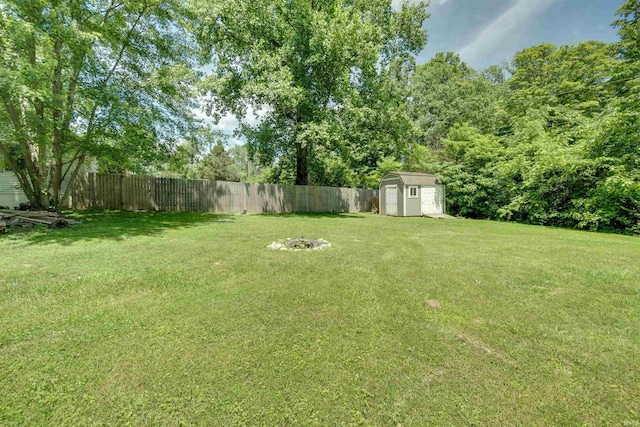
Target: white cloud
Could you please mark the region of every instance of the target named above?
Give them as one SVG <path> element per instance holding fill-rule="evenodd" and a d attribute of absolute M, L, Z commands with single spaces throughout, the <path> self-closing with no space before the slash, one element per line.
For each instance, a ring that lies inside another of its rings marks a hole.
<path fill-rule="evenodd" d="M 231 113 L 227 113 L 226 115 L 222 117 L 218 123 L 211 124 L 214 130 L 219 130 L 228 135 L 232 134 L 235 129 L 239 124 L 239 120 Z"/>
<path fill-rule="evenodd" d="M 249 125 L 254 126 L 260 124 L 263 120 L 266 115 L 270 112 L 270 107 L 263 107 L 259 110 L 255 110 L 249 106 L 244 122 Z"/>
<path fill-rule="evenodd" d="M 218 123 L 214 123 L 212 118 L 206 115 L 204 111 L 200 109 L 194 110 L 194 111 L 195 117 L 203 122 L 211 125 L 212 129 L 220 131 L 229 137 L 229 143 L 232 145 L 243 144 L 247 141 L 242 137 L 238 138 L 233 135 L 240 123 L 240 121 L 237 117 L 230 113 L 228 113 L 221 117 Z M 243 122 L 248 125 L 255 126 L 259 124 L 268 112 L 268 108 L 263 108 L 256 111 L 252 107 L 248 107 L 247 113 Z"/>
<path fill-rule="evenodd" d="M 475 39 L 458 51 L 461 57 L 472 66 L 479 63 L 486 63 L 488 58 L 491 59 L 490 63 L 497 63 L 511 56 L 518 50 L 520 37 L 527 35 L 528 25 L 538 16 L 545 12 L 556 0 L 518 0 L 510 8 L 483 29 Z"/>

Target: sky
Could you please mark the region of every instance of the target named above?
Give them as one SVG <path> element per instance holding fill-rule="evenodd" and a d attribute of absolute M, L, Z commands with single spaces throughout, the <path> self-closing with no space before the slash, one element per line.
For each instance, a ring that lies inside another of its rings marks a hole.
<path fill-rule="evenodd" d="M 477 70 L 512 59 L 517 52 L 525 48 L 545 43 L 560 45 L 575 44 L 589 40 L 597 40 L 610 43 L 619 40 L 615 29 L 610 24 L 615 18 L 615 13 L 623 4 L 624 0 L 432 0 L 429 9 L 431 16 L 425 23 L 429 36 L 427 47 L 418 55 L 418 63 L 425 63 L 438 52 L 451 51 L 458 53 L 466 63 Z M 394 5 L 400 4 L 402 0 L 394 0 Z"/>
<path fill-rule="evenodd" d="M 515 54 L 525 48 L 545 43 L 560 45 L 574 45 L 583 41 L 596 40 L 612 43 L 618 40 L 616 29 L 610 25 L 615 18 L 615 14 L 625 0 L 431 0 L 429 10 L 431 17 L 424 23 L 429 34 L 426 48 L 418 55 L 417 62 L 421 64 L 426 62 L 438 52 L 452 51 L 459 54 L 467 64 L 478 70 L 513 59 Z M 213 127 L 230 136 L 238 125 L 238 120 L 230 114 Z M 231 145 L 244 143 L 243 139 L 231 137 L 229 141 Z M 249 114 L 249 122 L 255 124 L 259 119 Z M 403 0 L 393 0 L 394 7 L 398 7 Z"/>

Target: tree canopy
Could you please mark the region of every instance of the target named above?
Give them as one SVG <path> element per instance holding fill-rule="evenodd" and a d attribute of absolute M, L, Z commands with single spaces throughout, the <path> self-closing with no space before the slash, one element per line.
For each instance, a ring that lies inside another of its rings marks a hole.
<path fill-rule="evenodd" d="M 427 16 L 425 3 L 403 4 L 399 11 L 394 10 L 390 0 L 268 0 L 263 1 L 239 0 L 215 3 L 201 1 L 198 14 L 203 17 L 198 39 L 204 47 L 205 60 L 212 60 L 214 69 L 205 86 L 209 96 L 209 112 L 216 116 L 230 111 L 243 119 L 249 110 L 265 112 L 258 125 L 243 124 L 240 131 L 247 139 L 250 149 L 258 152 L 262 161 L 269 163 L 278 158 L 293 158 L 296 165 L 295 184 L 307 184 L 309 179 L 309 165 L 321 149 L 337 153 L 350 141 L 337 124 L 340 116 L 352 106 L 367 105 L 374 97 L 379 78 L 393 62 L 405 59 L 411 54 L 417 54 L 426 43 L 426 31 L 421 27 Z"/>
<path fill-rule="evenodd" d="M 281 183 L 376 187 L 384 174 L 398 169 L 439 174 L 447 186 L 448 213 L 471 217 L 640 234 L 640 0 L 626 0 L 613 19 L 621 41 L 614 44 L 592 41 L 566 46 L 546 44 L 524 48 L 511 61 L 482 70 L 473 70 L 456 53 L 442 52 L 418 66 L 415 59 L 426 43 L 426 2 L 405 2 L 399 6 L 390 0 L 189 0 L 6 0 L 0 4 L 0 154 L 3 165 L 14 171 L 25 193 L 35 207 L 56 208 L 65 197 L 62 182 L 78 173 L 88 158 L 96 159 L 101 170 L 162 173 L 190 178 L 235 179 Z M 196 123 L 191 116 L 199 98 L 215 122 L 230 113 L 241 121 L 235 136 L 247 144 L 225 148 L 228 135 Z"/>
<path fill-rule="evenodd" d="M 190 14 L 181 0 L 57 0 L 53 1 L 7 0 L 0 5 L 0 154 L 16 175 L 23 190 L 33 205 L 40 208 L 57 208 L 64 197 L 61 184 L 65 178 L 74 178 L 89 155 L 98 159 L 109 169 L 133 169 L 157 156 L 157 147 L 179 138 L 190 126 L 192 82 L 195 75 L 191 61 L 194 46 L 185 26 Z"/>
<path fill-rule="evenodd" d="M 478 72 L 467 66 L 456 53 L 448 52 L 438 54 L 426 64 L 418 66 L 411 80 L 412 112 L 416 122 L 422 130 L 421 144 L 437 148 L 454 123 L 466 123 L 471 124 L 487 132 L 495 132 L 500 128 L 502 119 L 500 108 L 501 96 L 505 89 L 503 84 L 498 84 L 491 78 L 493 69 L 485 73 Z"/>
<path fill-rule="evenodd" d="M 479 73 L 472 71 L 453 54 L 440 54 L 423 66 L 419 66 L 413 78 L 413 111 L 422 131 L 421 146 L 416 146 L 404 163 L 407 169 L 440 174 L 447 185 L 448 206 L 451 213 L 472 217 L 511 220 L 539 224 L 633 233 L 640 233 L 639 113 L 640 51 L 639 33 L 640 1 L 628 0 L 620 10 L 614 24 L 618 29 L 621 41 L 613 45 L 592 41 L 572 46 L 541 45 L 523 49 L 504 69 L 505 73 L 497 73 L 495 68 Z M 480 82 L 486 91 L 465 89 Z"/>

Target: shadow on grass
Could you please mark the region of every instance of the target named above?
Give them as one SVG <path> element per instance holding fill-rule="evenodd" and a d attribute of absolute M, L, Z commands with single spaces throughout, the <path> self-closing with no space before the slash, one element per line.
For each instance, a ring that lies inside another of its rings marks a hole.
<path fill-rule="evenodd" d="M 24 233 L 13 233 L 7 237 L 19 239 L 30 244 L 58 244 L 69 245 L 80 241 L 103 240 L 120 240 L 128 237 L 157 235 L 167 230 L 182 229 L 208 223 L 221 223 L 234 221 L 235 215 L 229 214 L 189 212 L 136 212 L 114 211 L 77 211 L 66 213 L 67 218 L 81 221 L 81 224 L 74 225 L 67 228 L 54 230 L 46 229 Z"/>
<path fill-rule="evenodd" d="M 297 218 L 320 219 L 362 219 L 366 218 L 365 214 L 341 213 L 334 213 L 330 212 L 326 213 L 308 212 L 310 213 L 262 213 L 258 215 L 262 216 L 276 218 Z"/>

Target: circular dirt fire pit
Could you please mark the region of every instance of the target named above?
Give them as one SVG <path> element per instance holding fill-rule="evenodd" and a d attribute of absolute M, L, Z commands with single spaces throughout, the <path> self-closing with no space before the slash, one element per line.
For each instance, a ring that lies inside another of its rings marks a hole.
<path fill-rule="evenodd" d="M 295 239 L 288 238 L 283 241 L 278 241 L 274 242 L 267 246 L 267 248 L 275 250 L 321 250 L 326 248 L 331 247 L 331 243 L 321 238 L 316 240 L 303 238 L 299 238 Z"/>

